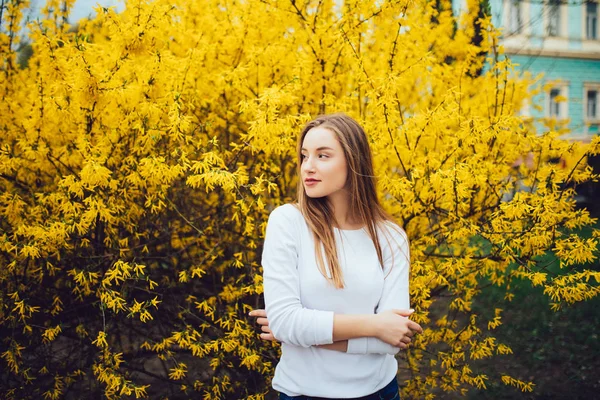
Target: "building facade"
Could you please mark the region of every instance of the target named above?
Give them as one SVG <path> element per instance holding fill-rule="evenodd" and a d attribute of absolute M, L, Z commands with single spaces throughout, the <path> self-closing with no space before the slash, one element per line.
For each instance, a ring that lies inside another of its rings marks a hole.
<path fill-rule="evenodd" d="M 517 66 L 518 70 L 529 71 L 534 77 L 543 72 L 542 85 L 544 91 L 533 99 L 533 106 L 524 107 L 523 113 L 536 119 L 553 118 L 567 122 L 571 139 L 589 141 L 592 136 L 600 133 L 600 28 L 598 23 L 600 8 L 599 0 L 490 0 L 493 24 L 503 30 L 502 41 L 506 54 Z M 464 1 L 454 2 L 455 13 L 466 6 Z"/>

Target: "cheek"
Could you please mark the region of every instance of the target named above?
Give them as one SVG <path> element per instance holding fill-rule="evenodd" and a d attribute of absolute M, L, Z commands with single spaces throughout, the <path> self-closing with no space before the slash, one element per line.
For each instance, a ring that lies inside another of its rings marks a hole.
<path fill-rule="evenodd" d="M 347 166 L 345 162 L 339 162 L 335 167 L 334 172 L 340 186 L 342 187 L 346 185 L 347 177 Z"/>

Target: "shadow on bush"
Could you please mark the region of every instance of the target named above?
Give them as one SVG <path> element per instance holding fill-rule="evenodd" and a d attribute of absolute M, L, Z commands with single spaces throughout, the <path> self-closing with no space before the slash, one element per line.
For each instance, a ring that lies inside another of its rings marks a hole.
<path fill-rule="evenodd" d="M 585 182 L 577 186 L 577 203 L 579 207 L 588 209 L 591 215 L 596 218 L 600 217 L 600 182 L 596 180 L 597 181 L 591 181 Z M 588 163 L 593 169 L 593 174 L 600 174 L 600 155 L 597 155 L 588 157 Z"/>

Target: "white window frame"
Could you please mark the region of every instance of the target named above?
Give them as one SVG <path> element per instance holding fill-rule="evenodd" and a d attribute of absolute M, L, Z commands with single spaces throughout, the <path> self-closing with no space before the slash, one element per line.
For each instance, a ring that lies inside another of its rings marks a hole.
<path fill-rule="evenodd" d="M 506 16 L 504 25 L 508 35 L 515 35 L 522 34 L 524 30 L 524 0 L 506 0 L 505 13 L 504 15 Z"/>
<path fill-rule="evenodd" d="M 532 116 L 531 111 L 531 107 L 530 100 L 527 99 L 523 101 L 523 102 L 520 109 L 518 110 L 517 111 L 517 115 L 523 117 L 528 118 Z"/>
<path fill-rule="evenodd" d="M 582 31 L 584 40 L 596 40 L 600 39 L 600 29 L 598 25 L 599 21 L 599 15 L 600 4 L 596 1 L 592 0 L 588 0 L 583 2 L 582 6 L 583 14 L 583 23 L 582 27 L 583 27 Z M 595 35 L 595 38 L 588 35 L 590 33 L 590 29 L 588 25 L 588 16 L 587 9 L 588 3 L 592 3 L 596 4 L 596 13 L 594 18 L 595 28 L 591 36 Z"/>
<path fill-rule="evenodd" d="M 569 117 L 569 82 L 560 82 L 558 83 L 554 83 L 549 90 L 546 91 L 545 96 L 545 116 L 548 118 L 555 118 L 558 120 L 563 120 Z M 551 101 L 551 92 L 554 90 L 558 90 L 560 96 L 565 97 L 566 101 L 558 103 L 559 110 L 558 115 L 553 115 L 550 113 Z"/>
<path fill-rule="evenodd" d="M 584 83 L 583 100 L 583 117 L 585 123 L 591 123 L 596 124 L 600 123 L 600 82 L 595 82 L 593 83 Z M 596 105 L 595 110 L 596 114 L 595 118 L 588 118 L 588 91 L 596 91 Z"/>
<path fill-rule="evenodd" d="M 543 20 L 544 24 L 544 35 L 548 37 L 561 37 L 566 36 L 567 28 L 567 10 L 565 5 L 562 0 L 544 0 Z M 551 12 L 552 14 L 551 8 L 557 6 L 556 14 L 558 19 L 555 34 L 550 35 Z"/>

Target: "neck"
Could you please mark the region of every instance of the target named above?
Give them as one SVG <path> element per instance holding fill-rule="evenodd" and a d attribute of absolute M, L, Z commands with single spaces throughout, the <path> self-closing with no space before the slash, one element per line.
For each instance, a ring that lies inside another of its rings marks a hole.
<path fill-rule="evenodd" d="M 338 192 L 336 195 L 330 196 L 327 199 L 332 211 L 338 226 L 337 227 L 341 229 L 345 229 L 349 228 L 351 229 L 359 227 L 363 225 L 363 221 L 357 221 L 355 216 L 350 215 L 350 205 L 349 198 L 347 193 L 342 193 Z"/>

